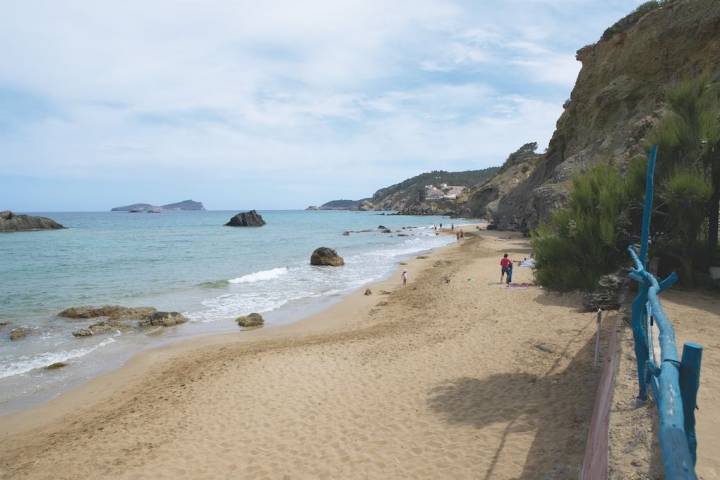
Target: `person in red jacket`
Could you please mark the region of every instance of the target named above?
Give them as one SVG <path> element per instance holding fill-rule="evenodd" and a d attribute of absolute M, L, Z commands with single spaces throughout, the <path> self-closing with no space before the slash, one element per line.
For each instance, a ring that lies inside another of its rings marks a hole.
<path fill-rule="evenodd" d="M 512 269 L 512 262 L 507 253 L 506 252 L 500 262 L 501 268 L 501 276 L 500 283 L 502 283 L 504 278 L 507 273 L 509 279 L 511 274 L 510 271 L 511 267 Z"/>

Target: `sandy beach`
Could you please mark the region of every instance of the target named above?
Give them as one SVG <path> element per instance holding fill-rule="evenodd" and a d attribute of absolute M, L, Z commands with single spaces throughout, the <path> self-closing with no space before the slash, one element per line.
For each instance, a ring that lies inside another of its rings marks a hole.
<path fill-rule="evenodd" d="M 528 251 L 528 242 L 515 234 L 487 232 L 408 263 L 409 284 L 401 288 L 399 274 L 372 287 L 370 297 L 358 291 L 324 312 L 291 325 L 194 340 L 140 354 L 119 371 L 101 377 L 38 408 L 1 418 L 0 478 L 469 478 L 494 479 L 578 478 L 599 370 L 592 367 L 595 315 L 579 312 L 579 296 L 548 293 L 534 286 L 507 288 L 499 284 L 499 259 L 503 251 L 521 259 Z M 531 284 L 530 269 L 515 268 L 514 282 Z"/>

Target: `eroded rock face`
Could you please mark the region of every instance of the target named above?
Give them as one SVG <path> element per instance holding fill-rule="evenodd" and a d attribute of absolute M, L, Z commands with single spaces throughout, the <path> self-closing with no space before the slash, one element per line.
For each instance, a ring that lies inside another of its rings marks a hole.
<path fill-rule="evenodd" d="M 264 319 L 260 314 L 256 313 L 251 313 L 246 316 L 237 317 L 236 321 L 240 327 L 256 327 L 264 325 Z"/>
<path fill-rule="evenodd" d="M 338 255 L 336 251 L 330 248 L 324 247 L 320 247 L 312 253 L 310 261 L 311 265 L 320 266 L 340 266 L 344 265 L 344 259 Z"/>
<path fill-rule="evenodd" d="M 547 150 L 529 176 L 498 200 L 493 219 L 501 229 L 529 230 L 535 227 L 556 209 L 565 204 L 573 174 L 610 159 L 623 169 L 634 156 L 644 155 L 644 140 L 662 113 L 666 88 L 679 80 L 693 77 L 703 72 L 717 73 L 720 62 L 720 43 L 718 39 L 718 26 L 720 22 L 720 3 L 715 0 L 673 0 L 654 8 L 644 9 L 629 15 L 608 29 L 597 43 L 584 47 L 577 52 L 577 59 L 583 64 L 570 98 L 559 120 Z"/>
<path fill-rule="evenodd" d="M 44 230 L 63 229 L 65 227 L 49 218 L 36 216 L 24 215 L 18 215 L 8 210 L 0 212 L 0 232 L 14 232 L 27 231 Z"/>
<path fill-rule="evenodd" d="M 225 226 L 242 227 L 249 227 L 262 226 L 266 223 L 260 214 L 258 214 L 255 210 L 251 210 L 251 211 L 240 213 L 232 217 L 229 222 L 225 224 Z"/>

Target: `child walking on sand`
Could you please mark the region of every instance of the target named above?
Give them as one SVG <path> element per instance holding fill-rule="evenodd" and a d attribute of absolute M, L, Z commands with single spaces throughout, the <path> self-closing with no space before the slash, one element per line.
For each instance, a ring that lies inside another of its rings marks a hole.
<path fill-rule="evenodd" d="M 408 278 L 408 274 L 407 270 L 403 270 L 402 274 L 401 275 L 403 286 L 406 286 Z"/>
<path fill-rule="evenodd" d="M 509 284 L 512 275 L 511 271 L 512 267 L 512 262 L 507 253 L 506 252 L 500 262 L 501 268 L 501 276 L 500 283 L 502 283 L 505 276 L 507 273 L 508 282 Z"/>

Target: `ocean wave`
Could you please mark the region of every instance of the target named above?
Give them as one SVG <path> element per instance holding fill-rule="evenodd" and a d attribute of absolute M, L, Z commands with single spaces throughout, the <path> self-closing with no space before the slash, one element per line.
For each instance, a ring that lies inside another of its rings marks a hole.
<path fill-rule="evenodd" d="M 288 273 L 288 269 L 285 267 L 281 267 L 268 270 L 259 271 L 254 273 L 249 274 L 236 278 L 228 280 L 228 282 L 232 284 L 253 283 L 263 281 L 272 280 Z"/>
<path fill-rule="evenodd" d="M 4 378 L 25 373 L 37 369 L 45 367 L 58 362 L 65 362 L 72 359 L 82 357 L 100 348 L 115 342 L 114 338 L 107 338 L 95 346 L 84 348 L 80 348 L 67 351 L 51 352 L 47 352 L 35 355 L 31 357 L 23 356 L 19 357 L 7 365 L 0 366 L 0 378 Z"/>

